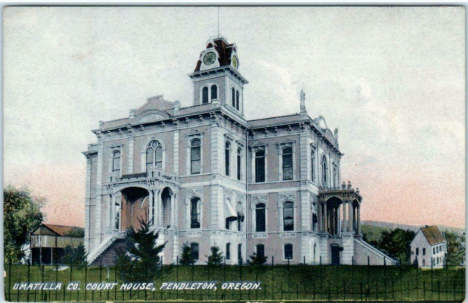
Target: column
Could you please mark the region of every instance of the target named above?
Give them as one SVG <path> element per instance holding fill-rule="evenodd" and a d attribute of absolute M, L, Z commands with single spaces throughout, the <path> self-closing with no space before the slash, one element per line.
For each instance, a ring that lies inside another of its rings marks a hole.
<path fill-rule="evenodd" d="M 324 232 L 328 232 L 328 225 L 329 221 L 328 214 L 327 205 L 325 201 L 324 206 L 324 221 L 325 225 Z"/>
<path fill-rule="evenodd" d="M 318 201 L 317 206 L 317 220 L 318 218 L 317 226 L 318 232 L 322 232 L 322 209 L 321 211 L 322 205 L 320 201 Z"/>
<path fill-rule="evenodd" d="M 353 232 L 353 214 L 352 205 L 352 201 L 349 201 L 348 204 L 348 212 L 349 210 L 348 217 L 348 230 L 349 232 Z"/>
<path fill-rule="evenodd" d="M 128 140 L 128 169 L 128 174 L 133 174 L 133 170 L 134 152 L 134 138 L 132 132 Z"/>
<path fill-rule="evenodd" d="M 110 230 L 116 230 L 115 223 L 116 214 L 115 205 L 115 197 L 116 196 L 112 195 L 110 197 Z"/>
<path fill-rule="evenodd" d="M 360 206 L 358 206 L 357 209 L 357 223 L 356 221 L 357 227 L 357 231 L 359 235 L 361 233 L 360 220 Z"/>
<path fill-rule="evenodd" d="M 153 190 L 149 190 L 148 204 L 149 212 L 149 216 L 148 221 L 152 223 L 149 225 L 156 225 L 153 223 L 155 223 L 153 219 L 153 214 L 154 208 L 153 210 L 154 205 L 154 201 L 153 199 L 154 195 L 153 194 Z"/>
<path fill-rule="evenodd" d="M 341 215 L 340 206 L 338 206 L 337 209 L 337 234 L 341 235 L 341 224 L 342 220 L 341 219 Z"/>
<path fill-rule="evenodd" d="M 343 202 L 342 207 L 343 205 L 343 219 L 342 228 L 342 232 L 346 232 L 348 231 L 347 228 L 348 228 L 347 223 L 347 212 L 346 207 L 347 209 L 347 203 Z"/>
<path fill-rule="evenodd" d="M 170 211 L 171 211 L 170 216 L 170 222 L 171 228 L 174 228 L 174 224 L 175 220 L 174 219 L 175 209 L 174 205 L 175 207 L 174 199 L 175 201 L 175 195 L 174 192 L 171 196 L 170 205 L 171 206 Z"/>
<path fill-rule="evenodd" d="M 91 177 L 92 161 L 90 156 L 86 155 L 87 160 L 86 175 L 86 190 L 85 211 L 85 238 L 84 245 L 86 249 L 87 253 L 91 251 L 90 246 L 90 219 L 91 213 L 90 215 L 91 193 Z"/>
<path fill-rule="evenodd" d="M 111 231 L 113 230 L 112 221 L 112 195 L 110 195 L 108 196 L 107 211 L 107 231 Z"/>

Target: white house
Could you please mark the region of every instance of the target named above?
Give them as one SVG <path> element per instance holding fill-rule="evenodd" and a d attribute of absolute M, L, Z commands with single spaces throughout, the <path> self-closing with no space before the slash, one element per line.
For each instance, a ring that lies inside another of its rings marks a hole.
<path fill-rule="evenodd" d="M 417 263 L 419 267 L 442 266 L 445 264 L 445 257 L 447 249 L 447 242 L 441 232 L 437 226 L 426 226 L 419 229 L 415 236 L 410 245 L 411 249 L 411 263 L 413 264 Z"/>

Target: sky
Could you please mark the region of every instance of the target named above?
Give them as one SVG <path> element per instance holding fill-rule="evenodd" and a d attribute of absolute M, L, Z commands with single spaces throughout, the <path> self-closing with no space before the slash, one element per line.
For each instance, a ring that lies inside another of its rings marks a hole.
<path fill-rule="evenodd" d="M 342 179 L 351 181 L 364 197 L 360 219 L 418 225 L 433 224 L 457 227 L 465 227 L 465 48 L 464 7 L 220 7 L 219 12 L 219 32 L 231 42 L 237 44 L 241 73 L 250 82 L 244 87 L 245 117 L 251 119 L 298 113 L 300 89 L 305 90 L 307 111 L 314 118 L 322 115 L 331 129 L 338 128 L 342 162 Z M 193 93 L 192 84 L 187 75 L 192 72 L 207 40 L 218 35 L 218 7 L 7 7 L 4 11 L 4 185 L 28 186 L 34 195 L 46 197 L 48 202 L 44 209 L 47 223 L 84 226 L 86 160 L 82 152 L 98 140 L 90 130 L 98 128 L 100 122 L 129 116 L 129 110 L 141 106 L 148 97 L 159 95 L 170 101 L 180 100 L 182 106 L 191 106 Z"/>

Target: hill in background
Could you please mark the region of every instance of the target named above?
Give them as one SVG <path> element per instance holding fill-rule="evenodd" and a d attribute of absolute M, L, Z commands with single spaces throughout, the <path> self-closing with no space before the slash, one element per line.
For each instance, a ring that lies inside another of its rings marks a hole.
<path fill-rule="evenodd" d="M 423 227 L 423 225 L 419 226 L 413 225 L 408 225 L 389 222 L 375 221 L 361 221 L 361 229 L 362 233 L 366 235 L 367 239 L 376 241 L 379 240 L 381 233 L 385 230 L 390 230 L 398 228 L 405 230 L 410 230 L 416 232 L 418 231 L 420 227 Z M 448 227 L 440 225 L 438 225 L 439 229 L 443 232 L 447 230 L 454 232 L 461 233 L 465 232 L 465 230 L 461 228 Z"/>

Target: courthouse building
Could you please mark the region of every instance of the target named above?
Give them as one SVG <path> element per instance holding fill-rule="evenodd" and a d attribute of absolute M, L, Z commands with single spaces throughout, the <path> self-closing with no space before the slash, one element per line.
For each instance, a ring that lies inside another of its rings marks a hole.
<path fill-rule="evenodd" d="M 254 100 L 245 100 L 243 90 L 248 81 L 240 72 L 241 63 L 236 44 L 231 44 L 224 38 L 214 38 L 207 42 L 192 73 L 193 95 L 190 106 L 182 108 L 179 101 L 167 101 L 161 96 L 152 97 L 139 107 L 131 110 L 128 117 L 100 123 L 95 131 L 98 143 L 89 145 L 85 155 L 87 160 L 85 223 L 85 245 L 89 254 L 88 259 L 92 264 L 109 263 L 125 236 L 125 230 L 130 226 L 138 228 L 140 219 L 148 221 L 154 229 L 160 231 L 159 243 L 167 242 L 163 254 L 164 263 L 175 263 L 184 242 L 189 243 L 198 264 L 205 264 L 212 245 L 221 248 L 227 264 L 238 264 L 239 260 L 245 261 L 255 252 L 275 259 L 275 263 L 340 264 L 394 264 L 394 261 L 362 240 L 360 225 L 360 214 L 363 199 L 359 192 L 348 183 L 342 183 L 340 170 L 342 154 L 339 148 L 338 130 L 330 131 L 323 117 L 313 119 L 306 113 L 304 93 L 301 97 L 300 113 L 246 121 L 244 114 L 246 107 L 255 106 Z"/>

